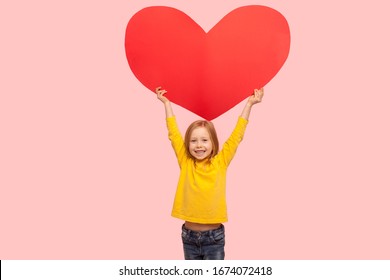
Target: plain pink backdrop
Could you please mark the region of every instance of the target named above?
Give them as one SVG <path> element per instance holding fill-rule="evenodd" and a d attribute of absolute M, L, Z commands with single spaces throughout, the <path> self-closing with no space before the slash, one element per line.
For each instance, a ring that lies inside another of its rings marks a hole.
<path fill-rule="evenodd" d="M 134 13 L 146 6 L 165 5 L 180 9 L 208 30 L 226 14 L 237 7 L 252 4 L 265 5 L 280 11 L 289 22 L 292 40 L 289 58 L 280 72 L 266 87 L 263 102 L 253 108 L 247 133 L 229 170 L 228 187 L 227 259 L 390 259 L 389 197 L 390 193 L 389 73 L 390 57 L 388 4 L 386 0 L 362 1 L 201 1 L 197 0 L 179 1 L 26 1 L 2 1 L 0 5 L 1 50 L 0 55 L 0 206 L 1 218 L 0 241 L 0 259 L 183 259 L 180 231 L 181 221 L 171 217 L 170 213 L 179 172 L 166 132 L 163 106 L 132 74 L 126 60 L 124 48 L 124 36 L 127 23 Z M 240 104 L 214 121 L 222 142 L 228 137 L 244 105 Z M 174 104 L 174 109 L 182 132 L 197 116 Z"/>

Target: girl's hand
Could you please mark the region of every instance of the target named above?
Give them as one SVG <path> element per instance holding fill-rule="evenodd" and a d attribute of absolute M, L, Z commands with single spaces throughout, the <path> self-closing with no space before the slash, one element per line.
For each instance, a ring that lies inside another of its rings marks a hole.
<path fill-rule="evenodd" d="M 248 98 L 248 103 L 251 105 L 253 105 L 261 102 L 264 94 L 264 89 L 262 88 L 260 89 L 256 89 L 254 90 L 254 94 Z"/>
<path fill-rule="evenodd" d="M 167 119 L 168 118 L 174 116 L 170 101 L 168 101 L 170 100 L 163 95 L 168 91 L 160 88 L 162 87 L 157 87 L 155 90 L 156 94 L 157 94 L 157 98 L 164 103 L 165 111 Z"/>
<path fill-rule="evenodd" d="M 162 87 L 157 87 L 155 91 L 157 95 L 157 98 L 165 104 L 169 102 L 169 99 L 164 96 L 164 95 L 167 91 L 160 88 Z"/>
<path fill-rule="evenodd" d="M 253 95 L 249 97 L 241 115 L 241 117 L 247 120 L 249 119 L 249 114 L 250 116 L 251 109 L 254 104 L 260 103 L 263 97 L 264 93 L 264 89 L 262 88 L 260 89 L 255 89 Z"/>

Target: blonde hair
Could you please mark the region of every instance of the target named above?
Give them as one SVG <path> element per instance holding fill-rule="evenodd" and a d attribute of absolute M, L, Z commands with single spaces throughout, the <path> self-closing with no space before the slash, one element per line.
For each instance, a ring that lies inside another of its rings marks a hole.
<path fill-rule="evenodd" d="M 193 131 L 195 129 L 199 127 L 204 127 L 208 131 L 212 145 L 212 151 L 208 158 L 209 162 L 214 156 L 218 154 L 219 150 L 219 143 L 216 131 L 214 126 L 213 123 L 205 120 L 199 120 L 190 124 L 186 131 L 184 141 L 187 155 L 191 158 L 196 162 L 196 158 L 192 156 L 189 149 L 190 143 L 190 138 Z"/>

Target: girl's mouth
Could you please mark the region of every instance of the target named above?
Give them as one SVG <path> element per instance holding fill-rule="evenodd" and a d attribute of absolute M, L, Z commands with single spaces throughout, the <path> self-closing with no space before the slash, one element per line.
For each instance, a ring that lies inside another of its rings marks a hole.
<path fill-rule="evenodd" d="M 207 151 L 203 150 L 195 150 L 195 154 L 199 156 L 201 156 Z"/>

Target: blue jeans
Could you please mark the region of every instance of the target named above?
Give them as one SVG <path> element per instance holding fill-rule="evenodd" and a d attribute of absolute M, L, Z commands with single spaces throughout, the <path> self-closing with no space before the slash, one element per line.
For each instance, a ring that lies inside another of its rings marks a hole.
<path fill-rule="evenodd" d="M 224 260 L 225 254 L 224 248 L 225 244 L 225 232 L 223 224 L 217 229 L 205 231 L 195 231 L 188 229 L 183 225 L 182 228 L 182 238 L 184 251 L 184 255 L 186 260 Z"/>

